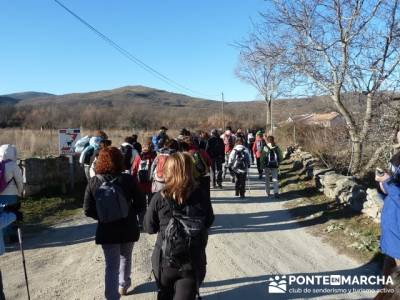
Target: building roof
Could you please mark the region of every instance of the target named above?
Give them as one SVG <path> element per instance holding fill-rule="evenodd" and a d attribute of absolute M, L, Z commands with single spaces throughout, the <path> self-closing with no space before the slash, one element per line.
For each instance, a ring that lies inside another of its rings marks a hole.
<path fill-rule="evenodd" d="M 332 120 L 339 116 L 339 113 L 335 112 L 332 112 L 328 113 L 316 114 L 312 114 L 310 121 L 317 122 L 331 121 Z"/>
<path fill-rule="evenodd" d="M 313 114 L 303 114 L 299 115 L 294 115 L 289 117 L 288 121 L 295 122 L 300 122 L 305 120 L 313 116 L 311 115 Z"/>

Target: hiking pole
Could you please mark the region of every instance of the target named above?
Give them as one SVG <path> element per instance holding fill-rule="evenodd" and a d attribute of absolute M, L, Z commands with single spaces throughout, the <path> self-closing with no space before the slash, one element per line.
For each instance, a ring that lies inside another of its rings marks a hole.
<path fill-rule="evenodd" d="M 30 296 L 28 280 L 26 266 L 25 258 L 24 253 L 22 242 L 22 236 L 21 229 L 22 228 L 18 227 L 18 238 L 21 252 L 23 265 L 25 278 L 26 286 L 27 290 L 28 300 L 30 300 Z"/>

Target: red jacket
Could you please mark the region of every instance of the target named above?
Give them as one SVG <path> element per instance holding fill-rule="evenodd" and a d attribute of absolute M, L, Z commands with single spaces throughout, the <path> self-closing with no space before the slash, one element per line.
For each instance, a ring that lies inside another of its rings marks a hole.
<path fill-rule="evenodd" d="M 192 145 L 190 145 L 189 148 L 189 153 L 192 154 L 197 151 L 198 152 L 199 152 L 201 156 L 206 163 L 208 167 L 211 167 L 212 161 L 209 155 L 204 149 L 200 149 Z"/>
<path fill-rule="evenodd" d="M 156 156 L 157 156 L 155 152 L 151 151 L 152 152 L 143 152 L 139 155 L 136 156 L 132 165 L 131 173 L 134 178 L 135 182 L 137 183 L 139 188 L 142 192 L 147 194 L 152 192 L 151 191 L 152 182 L 149 179 L 149 182 L 143 183 L 138 182 L 138 173 L 140 165 L 141 160 L 149 160 L 149 173 L 151 169 L 151 166 Z"/>
<path fill-rule="evenodd" d="M 256 157 L 256 158 L 260 158 L 261 157 L 262 149 L 265 145 L 265 142 L 263 138 L 259 136 L 256 136 L 255 142 L 254 143 L 252 149 L 253 152 Z M 258 141 L 261 141 L 262 143 L 261 151 L 257 151 L 257 147 Z"/>

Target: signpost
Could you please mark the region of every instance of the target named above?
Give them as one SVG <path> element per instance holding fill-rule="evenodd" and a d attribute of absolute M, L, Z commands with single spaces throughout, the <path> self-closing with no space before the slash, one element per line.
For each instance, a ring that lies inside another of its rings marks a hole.
<path fill-rule="evenodd" d="M 60 129 L 59 132 L 59 154 L 61 155 L 68 156 L 69 162 L 70 184 L 71 191 L 75 190 L 74 189 L 74 164 L 73 160 L 74 148 L 75 144 L 80 138 L 80 129 Z"/>

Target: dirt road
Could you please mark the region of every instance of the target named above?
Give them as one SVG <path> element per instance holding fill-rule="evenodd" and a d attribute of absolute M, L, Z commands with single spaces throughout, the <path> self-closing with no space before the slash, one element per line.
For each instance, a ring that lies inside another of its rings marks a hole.
<path fill-rule="evenodd" d="M 320 290 L 310 292 L 296 290 L 296 284 L 289 284 L 284 287 L 288 290 L 282 294 L 269 294 L 267 283 L 275 274 L 287 276 L 282 279 L 288 281 L 291 275 L 325 276 L 336 275 L 364 275 L 376 273 L 376 266 L 369 264 L 361 264 L 343 255 L 337 253 L 335 249 L 308 233 L 305 226 L 296 222 L 282 205 L 287 200 L 284 192 L 279 199 L 267 201 L 264 195 L 264 187 L 262 182 L 257 180 L 254 167 L 251 171 L 250 188 L 246 200 L 235 198 L 232 184 L 226 182 L 224 190 L 212 191 L 213 205 L 216 218 L 210 233 L 209 244 L 207 249 L 208 261 L 208 270 L 206 279 L 201 289 L 201 293 L 204 299 L 227 299 L 231 300 L 248 299 L 301 299 L 305 298 L 328 299 L 367 299 L 373 297 L 374 293 L 346 293 L 342 290 L 324 290 L 322 285 L 315 284 Z M 30 281 L 32 299 L 102 299 L 104 263 L 101 248 L 94 244 L 93 237 L 95 226 L 92 221 L 82 216 L 77 217 L 26 241 L 26 258 Z M 134 289 L 126 299 L 156 299 L 155 285 L 150 275 L 151 266 L 150 257 L 155 238 L 143 233 L 140 240 L 134 247 L 133 278 Z M 19 252 L 13 251 L 1 257 L 0 262 L 7 299 L 26 299 L 22 266 Z"/>

